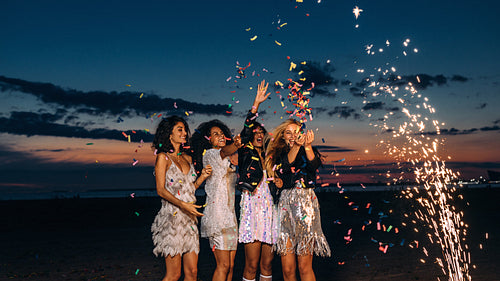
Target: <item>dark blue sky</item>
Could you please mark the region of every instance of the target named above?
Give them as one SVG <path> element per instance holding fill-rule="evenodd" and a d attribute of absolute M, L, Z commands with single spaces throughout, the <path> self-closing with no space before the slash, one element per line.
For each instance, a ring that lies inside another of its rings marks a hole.
<path fill-rule="evenodd" d="M 154 131 L 157 119 L 154 114 L 181 114 L 187 117 L 193 129 L 206 118 L 219 118 L 238 131 L 243 115 L 250 105 L 258 82 L 264 78 L 272 83 L 301 77 L 296 70 L 289 72 L 290 63 L 308 62 L 303 77 L 318 84 L 310 102 L 314 118 L 307 126 L 317 131 L 318 144 L 336 147 L 329 160 L 346 158 L 346 165 L 352 167 L 366 165 L 366 161 L 391 162 L 377 146 L 377 139 L 385 139 L 374 125 L 380 117 L 390 113 L 393 127 L 404 119 L 398 98 L 403 98 L 410 109 L 425 102 L 437 110 L 428 120 L 438 120 L 446 142 L 443 153 L 452 157 L 452 162 L 469 163 L 462 173 L 473 175 L 485 175 L 486 168 L 499 169 L 499 123 L 500 41 L 498 12 L 500 5 L 497 1 L 306 1 L 287 1 L 7 1 L 0 12 L 0 91 L 3 101 L 0 107 L 1 170 L 23 174 L 29 161 L 53 170 L 74 165 L 75 175 L 92 169 L 129 168 L 133 159 L 140 159 L 140 164 L 151 166 L 153 160 L 147 144 L 135 151 L 137 145 L 121 138 L 121 131 L 134 130 L 138 132 L 133 142 L 148 137 L 144 129 Z M 282 90 L 264 105 L 263 122 L 271 128 L 288 116 L 280 104 L 279 95 L 286 96 L 287 90 Z M 411 97 L 402 90 L 393 96 L 376 87 L 403 87 L 411 81 L 419 92 Z M 243 66 L 251 62 L 246 79 L 236 79 L 236 62 Z M 0 180 L 3 186 L 24 185 L 23 181 L 4 174 Z M 364 10 L 356 21 L 352 11 L 357 6 Z M 403 83 L 389 82 L 390 75 L 400 76 Z M 367 80 L 381 82 L 370 88 Z M 231 104 L 232 115 L 224 114 Z"/>

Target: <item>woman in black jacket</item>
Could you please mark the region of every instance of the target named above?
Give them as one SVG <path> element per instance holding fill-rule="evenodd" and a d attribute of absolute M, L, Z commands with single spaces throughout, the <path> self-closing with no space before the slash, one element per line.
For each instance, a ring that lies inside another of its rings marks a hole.
<path fill-rule="evenodd" d="M 279 198 L 278 209 L 279 230 L 278 237 L 275 247 L 277 254 L 281 256 L 282 267 L 284 280 L 296 280 L 296 269 L 298 265 L 301 280 L 316 280 L 312 267 L 313 254 L 321 256 L 330 256 L 330 249 L 327 241 L 322 231 L 318 200 L 314 192 L 316 176 L 316 171 L 321 164 L 321 155 L 312 145 L 314 138 L 314 133 L 310 130 L 306 132 L 302 132 L 302 124 L 290 118 L 281 124 L 273 131 L 273 138 L 267 148 L 265 168 L 270 176 L 282 178 L 283 184 L 278 193 Z"/>
<path fill-rule="evenodd" d="M 259 105 L 267 99 L 270 93 L 266 94 L 268 85 L 263 80 L 259 85 L 255 99 L 252 108 L 249 112 L 245 121 L 241 136 L 243 146 L 238 151 L 239 180 L 238 187 L 242 192 L 240 208 L 239 242 L 244 243 L 245 255 L 245 266 L 243 274 L 243 280 L 255 280 L 257 270 L 260 260 L 260 280 L 272 280 L 272 260 L 274 255 L 272 251 L 272 246 L 275 241 L 277 235 L 276 222 L 275 218 L 277 213 L 269 187 L 270 184 L 263 168 L 265 156 L 264 142 L 266 134 L 265 128 L 256 119 Z"/>

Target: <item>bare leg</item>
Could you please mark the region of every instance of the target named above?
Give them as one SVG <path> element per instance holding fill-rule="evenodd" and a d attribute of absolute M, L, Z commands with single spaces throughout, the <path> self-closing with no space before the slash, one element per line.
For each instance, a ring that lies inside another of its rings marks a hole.
<path fill-rule="evenodd" d="M 245 265 L 243 275 L 244 278 L 248 280 L 252 280 L 256 278 L 257 267 L 259 262 L 261 251 L 261 242 L 255 241 L 257 242 L 247 243 L 244 245 L 245 253 Z"/>
<path fill-rule="evenodd" d="M 299 256 L 297 257 L 298 261 L 298 265 L 300 277 L 302 281 L 314 281 L 316 280 L 314 272 L 312 266 L 313 256 L 312 254 L 310 255 Z"/>
<path fill-rule="evenodd" d="M 266 280 L 267 281 L 272 279 L 272 261 L 274 257 L 274 254 L 272 250 L 272 245 L 264 243 L 262 243 L 260 257 L 260 276 L 261 274 L 260 280 L 262 281 Z M 268 278 L 263 278 L 263 276 L 267 277 Z"/>
<path fill-rule="evenodd" d="M 232 281 L 234 265 L 234 261 L 236 253 L 236 250 L 232 250 L 231 252 L 230 250 L 230 265 L 226 280 L 227 281 Z"/>
<path fill-rule="evenodd" d="M 181 269 L 182 261 L 181 256 L 180 254 L 173 257 L 169 255 L 165 258 L 166 268 L 166 272 L 165 277 L 161 280 L 166 281 L 176 281 L 180 278 L 181 274 Z"/>
<path fill-rule="evenodd" d="M 230 251 L 226 250 L 221 250 L 215 249 L 214 253 L 217 265 L 212 278 L 213 281 L 226 281 L 229 271 L 231 263 L 230 260 Z"/>
<path fill-rule="evenodd" d="M 198 280 L 197 279 L 197 271 L 198 255 L 194 252 L 190 252 L 183 255 L 184 276 L 184 280 L 189 281 L 193 280 L 194 281 Z"/>
<path fill-rule="evenodd" d="M 287 251 L 287 253 L 286 254 L 281 256 L 282 268 L 283 273 L 283 277 L 285 281 L 296 281 L 296 257 L 295 253 L 291 251 Z M 292 249 L 292 245 L 289 239 L 287 242 L 287 249 Z"/>

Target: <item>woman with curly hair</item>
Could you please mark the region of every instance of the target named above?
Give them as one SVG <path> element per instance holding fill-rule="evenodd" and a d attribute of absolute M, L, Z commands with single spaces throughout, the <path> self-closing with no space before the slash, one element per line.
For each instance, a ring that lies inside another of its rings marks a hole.
<path fill-rule="evenodd" d="M 330 248 L 322 231 L 318 200 L 315 195 L 314 190 L 316 178 L 316 171 L 321 164 L 321 155 L 312 145 L 314 134 L 310 129 L 306 132 L 302 132 L 302 124 L 292 119 L 289 119 L 280 124 L 273 132 L 273 138 L 267 147 L 266 162 L 266 170 L 270 176 L 280 178 L 283 184 L 278 193 L 278 205 L 279 229 L 277 242 L 274 246 L 277 254 L 281 256 L 282 268 L 284 280 L 296 280 L 297 263 L 301 280 L 316 280 L 312 267 L 313 254 L 321 256 L 330 256 Z"/>
<path fill-rule="evenodd" d="M 255 280 L 258 267 L 260 267 L 260 280 L 272 280 L 272 262 L 274 255 L 272 247 L 277 235 L 276 222 L 276 209 L 273 203 L 273 197 L 269 187 L 274 183 L 269 182 L 264 168 L 265 150 L 264 144 L 267 134 L 264 126 L 255 120 L 257 116 L 259 105 L 269 97 L 270 93 L 266 94 L 268 84 L 263 80 L 259 85 L 252 108 L 247 115 L 241 135 L 243 146 L 238 151 L 239 178 L 238 187 L 242 191 L 240 206 L 239 242 L 244 243 L 245 255 L 245 265 L 243 273 L 243 281 L 251 281 Z"/>
<path fill-rule="evenodd" d="M 241 145 L 241 141 L 239 135 L 232 140 L 230 130 L 225 124 L 218 120 L 213 120 L 200 124 L 193 135 L 192 142 L 197 169 L 200 170 L 204 167 L 212 166 L 212 174 L 207 180 L 205 185 L 206 199 L 206 206 L 204 211 L 204 215 L 201 220 L 201 236 L 209 239 L 209 243 L 215 256 L 217 265 L 213 276 L 213 280 L 229 281 L 232 280 L 234 262 L 237 246 L 238 233 L 236 217 L 234 208 L 235 200 L 236 169 L 237 161 L 236 159 L 231 160 L 230 156 L 234 154 Z"/>
<path fill-rule="evenodd" d="M 155 218 L 151 228 L 154 245 L 153 253 L 157 256 L 161 255 L 165 257 L 166 269 L 164 280 L 178 280 L 181 275 L 181 267 L 184 262 L 184 280 L 197 280 L 197 267 L 199 248 L 199 237 L 196 218 L 203 215 L 196 210 L 202 206 L 193 204 L 196 200 L 195 191 L 211 173 L 211 166 L 205 167 L 198 178 L 196 175 L 191 156 L 185 153 L 183 146 L 188 143 L 190 134 L 188 124 L 183 118 L 176 116 L 171 116 L 161 121 L 156 131 L 152 146 L 156 153 L 155 173 L 157 194 L 162 198 L 162 207 Z"/>

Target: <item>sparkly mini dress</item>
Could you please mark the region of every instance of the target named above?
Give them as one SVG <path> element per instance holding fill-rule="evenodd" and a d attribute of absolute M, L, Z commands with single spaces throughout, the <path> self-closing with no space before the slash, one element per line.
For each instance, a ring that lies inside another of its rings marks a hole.
<path fill-rule="evenodd" d="M 267 177 L 264 170 L 264 177 L 253 193 L 247 191 L 243 191 L 241 196 L 240 207 L 239 241 L 241 243 L 249 243 L 258 241 L 269 244 L 274 244 L 277 238 L 277 233 L 278 229 L 277 222 L 277 211 L 276 207 L 273 203 L 273 198 L 270 192 L 269 187 L 266 181 Z"/>
<path fill-rule="evenodd" d="M 151 228 L 154 247 L 153 252 L 156 256 L 160 255 L 165 257 L 169 255 L 172 257 L 176 255 L 191 252 L 199 253 L 199 237 L 196 218 L 191 218 L 177 207 L 166 200 L 162 199 L 162 206 L 155 218 Z M 194 167 L 191 163 L 189 172 L 185 174 L 172 162 L 166 173 L 165 189 L 167 190 L 180 200 L 186 202 L 192 202 L 196 201 L 194 183 L 196 176 Z"/>
<path fill-rule="evenodd" d="M 293 253 L 297 255 L 310 255 L 314 254 L 318 256 L 329 257 L 331 254 L 329 245 L 322 231 L 319 204 L 313 188 L 303 188 L 296 186 L 295 188 L 282 190 L 278 206 L 278 217 L 280 222 L 278 238 L 275 247 L 277 254 L 282 255 Z M 287 240 L 291 241 L 291 247 L 287 247 Z"/>
<path fill-rule="evenodd" d="M 331 250 L 322 230 L 319 204 L 314 189 L 314 181 L 317 167 L 321 164 L 320 160 L 317 155 L 312 161 L 307 160 L 306 153 L 303 146 L 299 151 L 293 163 L 289 163 L 286 153 L 280 157 L 280 164 L 282 168 L 278 173 L 279 177 L 283 179 L 284 185 L 279 196 L 278 211 L 278 217 L 280 224 L 278 238 L 274 248 L 279 255 L 284 255 L 290 253 L 294 253 L 297 255 L 314 255 L 328 257 L 331 255 Z M 286 245 L 289 240 L 291 245 Z"/>
<path fill-rule="evenodd" d="M 201 236 L 209 238 L 210 247 L 214 250 L 236 250 L 238 241 L 238 230 L 234 206 L 235 204 L 235 188 L 237 177 L 235 168 L 231 163 L 228 157 L 222 159 L 220 155 L 220 149 L 208 149 L 203 157 L 203 166 L 211 165 L 212 169 L 212 174 L 207 178 L 205 186 L 206 198 L 206 206 L 203 213 L 204 215 L 201 219 Z"/>

